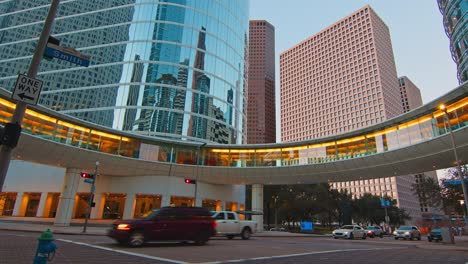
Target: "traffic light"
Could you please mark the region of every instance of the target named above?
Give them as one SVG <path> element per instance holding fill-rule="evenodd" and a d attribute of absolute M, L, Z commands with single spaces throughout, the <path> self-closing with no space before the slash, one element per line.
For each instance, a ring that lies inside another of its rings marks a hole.
<path fill-rule="evenodd" d="M 94 174 L 90 174 L 85 172 L 81 172 L 80 175 L 82 178 L 87 179 L 94 179 L 95 174 L 94 176 Z"/>
<path fill-rule="evenodd" d="M 10 147 L 11 148 L 15 148 L 18 142 L 19 138 L 21 134 L 21 126 L 17 123 L 6 123 L 0 130 L 0 145 L 6 145 Z"/>
<path fill-rule="evenodd" d="M 187 184 L 196 184 L 196 181 L 192 179 L 186 179 L 183 181 Z"/>

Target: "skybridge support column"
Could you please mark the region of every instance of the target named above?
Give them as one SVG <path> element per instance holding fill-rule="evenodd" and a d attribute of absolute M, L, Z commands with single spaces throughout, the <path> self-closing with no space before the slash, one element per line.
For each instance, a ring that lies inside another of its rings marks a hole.
<path fill-rule="evenodd" d="M 133 218 L 135 209 L 135 204 L 136 202 L 135 197 L 135 193 L 127 193 L 123 215 L 122 219 L 129 219 Z"/>
<path fill-rule="evenodd" d="M 168 192 L 166 195 L 162 195 L 161 202 L 161 207 L 163 207 L 170 206 L 171 196 Z"/>
<path fill-rule="evenodd" d="M 18 192 L 16 197 L 16 201 L 15 202 L 13 211 L 12 216 L 24 216 L 24 215 L 25 209 L 24 211 L 25 206 L 23 206 L 23 201 L 24 193 L 22 192 Z"/>
<path fill-rule="evenodd" d="M 264 213 L 263 212 L 263 184 L 253 184 L 252 187 L 252 210 L 255 211 Z M 257 221 L 257 231 L 263 231 L 263 214 L 259 214 L 261 215 L 253 215 L 252 218 L 256 223 Z"/>
<path fill-rule="evenodd" d="M 79 185 L 81 177 L 80 176 L 81 170 L 74 168 L 67 168 L 65 176 L 59 203 L 58 205 L 57 212 L 54 223 L 55 226 L 69 226 L 71 221 L 72 216 L 75 202 L 75 198 Z"/>

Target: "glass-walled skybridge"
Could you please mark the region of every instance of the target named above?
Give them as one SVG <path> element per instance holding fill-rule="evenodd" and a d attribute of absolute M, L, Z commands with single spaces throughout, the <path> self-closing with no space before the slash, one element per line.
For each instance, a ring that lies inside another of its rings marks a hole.
<path fill-rule="evenodd" d="M 214 183 L 248 184 L 255 183 L 271 184 L 288 183 L 303 183 L 346 180 L 403 175 L 454 166 L 453 150 L 449 136 L 449 124 L 454 133 L 456 145 L 462 162 L 468 158 L 468 132 L 466 128 L 468 123 L 468 82 L 447 94 L 419 108 L 400 116 L 373 126 L 336 136 L 291 143 L 244 145 L 222 145 L 199 142 L 176 141 L 167 139 L 147 137 L 123 132 L 85 122 L 38 106 L 29 107 L 24 117 L 19 145 L 14 151 L 15 158 L 57 166 L 81 168 L 94 165 L 93 159 L 107 160 L 108 166 L 103 165 L 102 172 L 117 176 L 167 175 L 185 177 L 197 174 L 200 179 Z M 15 106 L 8 92 L 2 90 L 0 94 L 0 122 L 5 123 L 10 122 Z M 447 114 L 438 107 L 443 104 L 447 106 Z"/>

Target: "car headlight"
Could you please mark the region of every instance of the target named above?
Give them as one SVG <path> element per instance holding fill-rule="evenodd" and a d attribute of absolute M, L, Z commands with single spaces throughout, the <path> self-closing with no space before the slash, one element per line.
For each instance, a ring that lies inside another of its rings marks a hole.
<path fill-rule="evenodd" d="M 405 231 L 405 235 L 409 235 L 411 233 L 407 231 L 406 233 Z"/>
<path fill-rule="evenodd" d="M 397 231 L 395 231 L 394 230 L 393 235 L 396 235 L 397 233 Z"/>
<path fill-rule="evenodd" d="M 348 231 L 344 231 L 346 232 L 344 232 L 342 233 L 346 235 L 350 233 Z"/>

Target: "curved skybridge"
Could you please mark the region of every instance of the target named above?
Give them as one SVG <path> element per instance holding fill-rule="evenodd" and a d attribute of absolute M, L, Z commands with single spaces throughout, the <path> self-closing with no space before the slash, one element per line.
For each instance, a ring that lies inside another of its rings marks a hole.
<path fill-rule="evenodd" d="M 111 176 L 172 176 L 187 178 L 197 174 L 198 181 L 215 184 L 299 184 L 338 181 L 345 181 L 412 174 L 456 166 L 450 132 L 452 130 L 455 144 L 461 164 L 465 164 L 468 158 L 468 82 L 443 96 L 414 110 L 382 123 L 340 135 L 292 143 L 244 145 L 223 145 L 157 138 L 110 129 L 57 113 L 40 106 L 30 106 L 26 112 L 22 127 L 22 135 L 18 145 L 13 152 L 13 158 L 17 159 L 66 168 L 79 168 L 92 170 L 96 159 L 106 166 L 100 166 L 100 174 Z M 0 116 L 3 123 L 9 122 L 15 107 L 8 92 L 0 91 Z M 447 108 L 441 109 L 441 104 Z"/>

